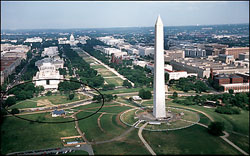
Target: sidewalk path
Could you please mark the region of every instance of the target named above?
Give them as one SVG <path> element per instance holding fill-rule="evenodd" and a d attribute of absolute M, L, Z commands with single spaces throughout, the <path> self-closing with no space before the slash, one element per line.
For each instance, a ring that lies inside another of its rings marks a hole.
<path fill-rule="evenodd" d="M 145 140 L 142 135 L 142 132 L 143 128 L 148 124 L 147 121 L 144 125 L 139 128 L 138 135 L 141 140 L 144 144 L 147 149 L 152 155 L 156 155 L 156 154 L 150 146 Z"/>
<path fill-rule="evenodd" d="M 223 136 L 220 136 L 220 138 L 221 138 L 229 144 L 240 152 L 244 155 L 250 155 L 244 151 L 232 142 L 226 138 L 230 135 L 225 131 L 222 132 L 226 135 Z M 208 126 L 203 124 L 190 121 L 181 119 L 183 121 L 197 124 L 206 128 L 208 128 Z"/>
<path fill-rule="evenodd" d="M 222 132 L 226 135 L 222 136 L 220 136 L 222 139 L 232 146 L 244 155 L 250 155 L 244 151 L 232 142 L 226 138 L 230 135 L 225 131 Z"/>
<path fill-rule="evenodd" d="M 102 65 L 110 71 L 112 72 L 123 80 L 128 80 L 128 83 L 129 81 L 132 85 L 133 87 L 134 85 L 134 83 L 129 80 L 122 75 L 118 73 L 115 69 L 111 68 L 99 60 L 89 54 L 83 50 L 81 49 L 83 52 L 91 58 L 95 60 L 97 62 Z"/>

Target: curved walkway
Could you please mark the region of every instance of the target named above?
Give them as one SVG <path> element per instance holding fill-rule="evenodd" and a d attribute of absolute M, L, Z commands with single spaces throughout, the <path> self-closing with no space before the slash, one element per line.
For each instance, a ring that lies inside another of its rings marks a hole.
<path fill-rule="evenodd" d="M 120 135 L 116 137 L 109 140 L 101 141 L 94 142 L 90 142 L 90 144 L 100 144 L 107 143 L 120 140 L 121 139 L 126 135 L 131 132 L 131 131 L 135 129 L 135 127 L 132 127 Z"/>
<path fill-rule="evenodd" d="M 141 140 L 147 149 L 152 155 L 156 155 L 156 154 L 150 146 L 145 140 L 142 135 L 142 132 L 143 128 L 148 124 L 147 121 L 144 125 L 139 128 L 138 135 Z"/>
<path fill-rule="evenodd" d="M 226 135 L 222 136 L 220 136 L 222 139 L 232 146 L 244 155 L 250 155 L 244 151 L 232 142 L 226 138 L 230 135 L 225 131 L 222 132 Z"/>
<path fill-rule="evenodd" d="M 106 112 L 102 113 L 101 114 L 98 118 L 97 120 L 98 124 L 98 128 L 99 127 L 101 131 L 105 133 L 105 131 L 101 126 L 100 120 L 103 115 L 107 113 L 104 113 Z"/>
<path fill-rule="evenodd" d="M 244 151 L 232 142 L 226 138 L 230 135 L 225 131 L 222 132 L 226 135 L 223 136 L 220 136 L 220 138 L 221 138 L 233 147 L 244 155 L 250 155 Z M 196 123 L 191 121 L 180 119 L 183 121 L 197 124 L 206 128 L 208 128 L 208 126 L 200 123 Z"/>

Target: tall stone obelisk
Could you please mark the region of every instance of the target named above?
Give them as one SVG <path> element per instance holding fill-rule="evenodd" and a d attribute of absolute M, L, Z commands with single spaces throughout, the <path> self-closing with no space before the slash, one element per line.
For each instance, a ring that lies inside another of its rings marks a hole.
<path fill-rule="evenodd" d="M 165 102 L 165 82 L 164 59 L 164 39 L 163 24 L 161 19 L 159 15 L 158 17 L 155 26 L 155 44 L 154 63 L 154 101 L 153 114 L 155 118 L 162 118 L 166 117 Z"/>

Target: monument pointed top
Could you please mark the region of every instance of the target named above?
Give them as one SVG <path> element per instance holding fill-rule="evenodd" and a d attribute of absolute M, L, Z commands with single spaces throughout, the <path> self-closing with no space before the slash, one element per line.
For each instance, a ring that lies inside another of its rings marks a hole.
<path fill-rule="evenodd" d="M 155 25 L 163 25 L 163 23 L 161 19 L 160 15 L 158 15 Z"/>

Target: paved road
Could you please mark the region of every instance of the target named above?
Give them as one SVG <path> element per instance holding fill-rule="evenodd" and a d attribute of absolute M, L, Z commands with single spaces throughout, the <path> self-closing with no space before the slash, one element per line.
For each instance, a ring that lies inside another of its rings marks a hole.
<path fill-rule="evenodd" d="M 53 148 L 48 149 L 32 150 L 28 151 L 16 152 L 9 153 L 6 155 L 44 155 L 49 154 L 49 155 L 58 153 L 58 155 L 60 151 L 60 154 L 65 153 L 67 150 L 67 154 L 70 150 L 72 152 L 73 150 L 76 151 L 82 150 L 88 152 L 89 155 L 94 155 L 91 145 L 84 144 L 79 147 L 69 147 Z"/>
<path fill-rule="evenodd" d="M 69 109 L 81 106 L 86 105 L 93 103 L 93 102 L 92 100 L 88 100 L 88 101 L 81 102 L 73 104 L 70 105 L 70 103 L 67 107 L 66 105 L 63 107 L 61 107 L 57 106 L 58 109 Z M 55 109 L 54 107 L 50 108 L 49 106 L 49 108 L 45 110 L 33 111 L 27 111 L 22 113 L 22 112 L 18 114 L 15 115 L 19 115 L 17 116 L 22 115 L 35 114 L 40 113 L 51 112 Z M 5 115 L 8 116 L 12 116 L 10 113 L 9 115 Z"/>
<path fill-rule="evenodd" d="M 139 128 L 138 135 L 141 140 L 147 149 L 152 155 L 156 155 L 156 154 L 150 146 L 143 137 L 142 135 L 142 131 L 144 128 L 148 123 L 147 121 L 144 125 Z"/>

